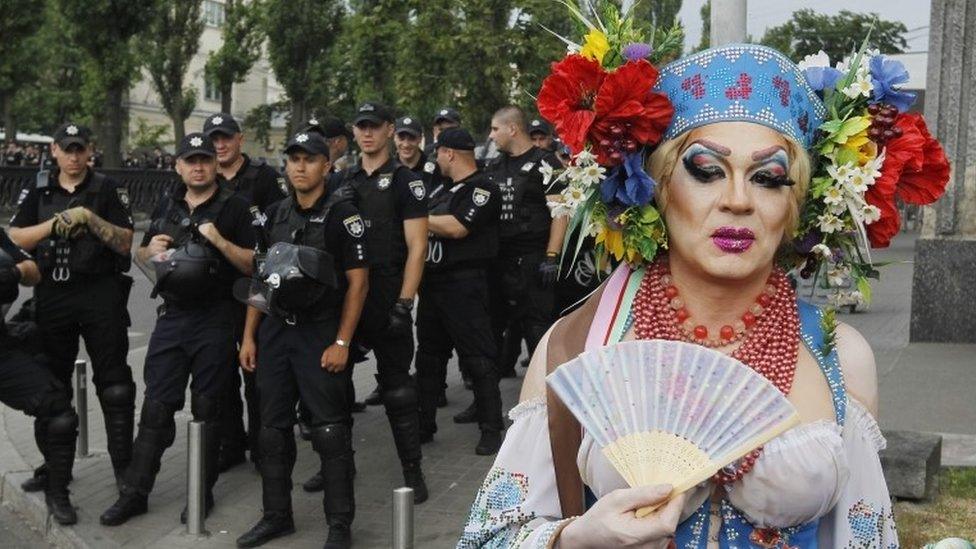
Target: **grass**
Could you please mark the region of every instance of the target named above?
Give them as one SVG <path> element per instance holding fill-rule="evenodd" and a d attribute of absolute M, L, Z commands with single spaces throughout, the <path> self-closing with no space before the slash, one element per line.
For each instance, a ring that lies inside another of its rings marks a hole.
<path fill-rule="evenodd" d="M 896 502 L 894 509 L 901 545 L 907 549 L 916 549 L 949 537 L 957 537 L 969 540 L 976 540 L 976 468 L 944 468 L 940 476 L 940 494 L 935 500 L 923 503 L 916 503 L 905 501 Z"/>

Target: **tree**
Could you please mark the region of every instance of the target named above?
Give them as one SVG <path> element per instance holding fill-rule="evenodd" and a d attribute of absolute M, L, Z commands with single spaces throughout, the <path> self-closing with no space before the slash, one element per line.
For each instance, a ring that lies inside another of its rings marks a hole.
<path fill-rule="evenodd" d="M 702 32 L 698 46 L 694 50 L 699 51 L 707 49 L 710 47 L 710 26 L 711 0 L 707 0 L 700 9 L 700 14 L 702 22 Z"/>
<path fill-rule="evenodd" d="M 649 23 L 653 28 L 661 28 L 670 29 L 677 21 L 677 16 L 682 6 L 682 0 L 637 0 L 633 5 L 633 15 L 636 21 L 645 22 Z"/>
<path fill-rule="evenodd" d="M 908 29 L 902 23 L 880 19 L 877 14 L 856 13 L 845 10 L 833 15 L 818 14 L 812 9 L 807 8 L 794 12 L 790 21 L 776 27 L 768 28 L 760 42 L 777 49 L 794 59 L 799 59 L 823 50 L 834 60 L 838 60 L 858 50 L 870 31 L 869 48 L 877 48 L 883 53 L 901 53 L 908 47 L 904 36 Z"/>
<path fill-rule="evenodd" d="M 268 52 L 271 65 L 278 80 L 284 88 L 291 103 L 291 123 L 296 124 L 306 119 L 311 109 L 312 99 L 326 96 L 328 92 L 326 81 L 331 71 L 329 64 L 331 50 L 340 31 L 344 14 L 344 0 L 269 0 L 266 5 L 263 26 L 268 38 Z"/>
<path fill-rule="evenodd" d="M 35 35 L 43 20 L 43 10 L 37 9 L 36 2 L 29 0 L 3 0 L 0 4 L 0 76 L 0 111 L 2 111 L 2 121 L 8 138 L 13 139 L 17 132 L 17 121 L 15 116 L 14 101 L 19 91 L 35 78 L 34 64 L 31 60 L 36 43 L 30 39 Z"/>
<path fill-rule="evenodd" d="M 59 9 L 64 18 L 72 23 L 68 28 L 68 38 L 76 44 L 87 54 L 84 63 L 85 83 L 89 99 L 99 102 L 97 125 L 100 129 L 99 142 L 104 149 L 104 163 L 107 168 L 121 166 L 123 130 L 127 117 L 123 101 L 138 73 L 139 63 L 135 47 L 136 38 L 156 17 L 156 11 L 160 0 L 56 0 Z"/>
<path fill-rule="evenodd" d="M 172 121 L 174 141 L 179 143 L 185 135 L 185 121 L 195 108 L 197 93 L 196 88 L 184 86 L 184 81 L 190 62 L 198 50 L 204 24 L 201 14 L 201 0 L 163 0 L 160 11 L 143 37 L 142 52 L 153 87 L 159 96 L 160 102 Z"/>
<path fill-rule="evenodd" d="M 221 95 L 221 112 L 232 113 L 232 89 L 234 84 L 242 83 L 253 65 L 259 57 L 265 36 L 262 31 L 261 18 L 263 8 L 260 0 L 225 0 L 225 20 L 222 30 L 222 47 L 210 53 L 206 65 L 206 77 L 215 83 Z"/>

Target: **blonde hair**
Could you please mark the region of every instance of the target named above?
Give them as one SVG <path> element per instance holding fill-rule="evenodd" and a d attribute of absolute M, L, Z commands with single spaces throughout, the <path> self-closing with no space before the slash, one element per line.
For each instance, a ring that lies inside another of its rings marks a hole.
<path fill-rule="evenodd" d="M 783 237 L 784 242 L 790 240 L 798 227 L 800 212 L 805 201 L 811 178 L 811 159 L 806 149 L 790 137 L 781 134 L 786 144 L 786 151 L 790 162 L 787 176 L 796 184 L 790 187 L 793 199 L 789 204 L 788 222 Z M 695 131 L 689 131 L 660 144 L 647 160 L 645 168 L 658 184 L 655 193 L 655 202 L 658 209 L 663 215 L 669 203 L 669 183 L 680 156 L 691 140 Z"/>

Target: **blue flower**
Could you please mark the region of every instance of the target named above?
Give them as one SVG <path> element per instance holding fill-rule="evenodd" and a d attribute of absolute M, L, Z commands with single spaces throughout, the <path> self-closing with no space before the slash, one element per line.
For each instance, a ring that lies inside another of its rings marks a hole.
<path fill-rule="evenodd" d="M 915 102 L 916 94 L 911 92 L 901 91 L 898 87 L 909 80 L 909 74 L 902 62 L 888 58 L 884 55 L 877 55 L 870 59 L 869 65 L 873 88 L 873 96 L 870 102 L 875 103 L 883 102 L 893 105 L 901 112 L 905 112 Z"/>
<path fill-rule="evenodd" d="M 627 155 L 622 165 L 616 167 L 601 184 L 601 197 L 604 203 L 609 203 L 615 199 L 626 206 L 643 206 L 651 201 L 657 183 L 644 171 L 642 154 L 638 152 Z"/>
<path fill-rule="evenodd" d="M 804 74 L 809 85 L 816 91 L 822 91 L 826 89 L 833 90 L 838 80 L 842 78 L 843 74 L 837 69 L 827 66 L 815 66 L 804 69 Z"/>

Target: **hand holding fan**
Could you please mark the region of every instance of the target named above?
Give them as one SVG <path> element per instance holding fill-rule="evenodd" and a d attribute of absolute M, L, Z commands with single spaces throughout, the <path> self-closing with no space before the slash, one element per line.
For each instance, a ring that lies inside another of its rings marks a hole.
<path fill-rule="evenodd" d="M 799 423 L 799 418 L 793 406 L 769 380 L 742 363 L 722 353 L 697 345 L 676 341 L 645 340 L 624 342 L 587 352 L 561 366 L 547 377 L 547 383 L 601 448 L 604 454 L 631 487 L 671 483 L 674 496 L 709 478 L 721 469 Z M 648 515 L 654 508 L 644 508 L 637 511 L 637 517 Z"/>

